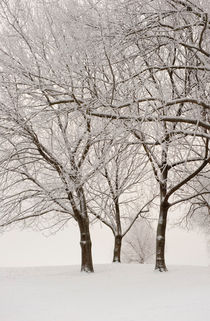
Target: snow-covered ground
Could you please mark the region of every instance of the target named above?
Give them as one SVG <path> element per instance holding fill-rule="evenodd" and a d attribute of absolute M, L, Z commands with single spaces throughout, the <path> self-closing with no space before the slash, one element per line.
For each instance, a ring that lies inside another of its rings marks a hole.
<path fill-rule="evenodd" d="M 28 268 L 0 268 L 0 321 L 202 321 L 210 321 L 210 267 L 171 266 L 168 273 L 154 272 L 152 265 L 122 264 L 112 264 L 108 265 L 96 265 L 94 274 L 79 273 L 79 266 Z"/>

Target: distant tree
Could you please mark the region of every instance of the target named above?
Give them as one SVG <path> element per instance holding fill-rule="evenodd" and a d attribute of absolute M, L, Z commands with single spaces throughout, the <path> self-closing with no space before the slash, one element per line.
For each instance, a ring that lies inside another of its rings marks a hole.
<path fill-rule="evenodd" d="M 155 258 L 155 232 L 152 227 L 147 220 L 143 219 L 138 219 L 132 227 L 128 234 L 125 237 L 122 244 L 122 262 L 129 263 L 138 263 L 142 264 L 147 263 L 153 263 Z"/>
<path fill-rule="evenodd" d="M 200 228 L 205 232 L 203 233 L 209 234 L 210 228 L 210 171 L 207 167 L 205 171 L 201 174 L 203 175 L 199 175 L 187 185 L 187 189 L 184 194 L 189 195 L 189 201 L 186 207 L 187 208 L 186 213 L 178 223 L 179 223 L 185 226 L 194 225 L 192 226 L 196 228 Z M 190 198 L 190 195 L 194 196 Z"/>

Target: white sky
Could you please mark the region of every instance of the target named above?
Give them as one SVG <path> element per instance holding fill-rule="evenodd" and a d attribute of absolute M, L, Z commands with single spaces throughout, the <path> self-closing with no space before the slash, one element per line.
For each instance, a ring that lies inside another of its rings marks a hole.
<path fill-rule="evenodd" d="M 80 255 L 79 234 L 76 226 L 72 225 L 54 235 L 47 237 L 43 236 L 40 232 L 34 232 L 29 230 L 25 231 L 14 231 L 6 232 L 0 236 L 0 267 L 9 266 L 31 266 L 54 265 L 63 265 L 80 264 Z M 203 235 L 195 232 L 189 232 L 173 228 L 167 231 L 166 264 L 194 265 L 209 265 L 209 260 L 205 240 Z M 112 261 L 112 257 L 113 237 L 111 232 L 106 228 L 102 228 L 98 225 L 94 225 L 91 229 L 93 245 L 93 255 L 94 263 L 108 263 Z"/>

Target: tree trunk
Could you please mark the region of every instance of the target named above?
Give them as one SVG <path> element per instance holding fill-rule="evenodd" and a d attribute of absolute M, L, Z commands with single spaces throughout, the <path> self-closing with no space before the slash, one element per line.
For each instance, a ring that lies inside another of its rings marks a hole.
<path fill-rule="evenodd" d="M 94 272 L 92 258 L 92 246 L 89 228 L 89 218 L 87 212 L 86 200 L 84 192 L 82 187 L 81 187 L 77 189 L 77 194 L 79 199 L 80 205 L 80 210 L 77 216 L 77 220 L 79 225 L 80 231 L 80 235 L 81 255 L 81 271 L 88 272 Z"/>
<path fill-rule="evenodd" d="M 81 256 L 81 272 L 94 272 L 92 258 L 92 244 L 89 229 L 89 222 L 88 218 L 84 218 L 82 217 L 78 220 L 80 232 L 80 236 Z"/>
<path fill-rule="evenodd" d="M 113 262 L 116 262 L 120 263 L 121 261 L 121 252 L 122 236 L 120 235 L 115 235 L 114 251 L 113 260 Z"/>
<path fill-rule="evenodd" d="M 166 138 L 166 139 L 162 147 L 162 153 L 161 160 L 162 158 L 161 172 L 162 178 L 161 176 L 160 191 L 160 210 L 158 224 L 157 228 L 156 243 L 156 261 L 155 270 L 159 270 L 161 272 L 165 271 L 166 272 L 167 270 L 165 262 L 165 239 L 166 231 L 167 217 L 169 206 L 168 200 L 166 199 L 167 191 L 167 184 L 169 167 L 167 166 L 168 146 L 169 141 L 167 140 L 170 138 Z M 168 129 L 166 128 L 166 124 L 165 123 L 165 129 Z"/>
<path fill-rule="evenodd" d="M 159 270 L 160 272 L 167 271 L 167 268 L 165 262 L 165 237 L 166 231 L 167 215 L 169 207 L 168 204 L 162 203 L 160 206 L 160 212 L 158 224 L 157 228 L 156 247 L 156 261 L 155 270 Z"/>

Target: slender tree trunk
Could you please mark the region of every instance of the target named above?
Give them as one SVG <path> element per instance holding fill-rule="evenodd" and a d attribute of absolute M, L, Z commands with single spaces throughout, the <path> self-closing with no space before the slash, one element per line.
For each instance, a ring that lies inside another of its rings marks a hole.
<path fill-rule="evenodd" d="M 156 261 L 155 270 L 159 270 L 160 272 L 167 271 L 167 268 L 165 262 L 165 239 L 166 233 L 167 217 L 169 206 L 168 200 L 166 199 L 167 191 L 167 184 L 169 167 L 167 166 L 168 148 L 168 138 L 166 138 L 166 140 L 163 145 L 162 150 L 162 157 L 161 155 L 162 160 L 161 173 L 162 174 L 160 188 L 160 210 L 158 224 L 157 228 L 156 243 Z M 165 125 L 165 130 L 167 130 L 166 123 Z"/>
<path fill-rule="evenodd" d="M 80 232 L 80 236 L 81 254 L 81 271 L 88 272 L 94 272 L 92 258 L 92 245 L 89 228 L 89 222 L 88 218 L 84 218 L 82 217 L 78 219 L 78 220 Z"/>
<path fill-rule="evenodd" d="M 120 263 L 121 261 L 121 250 L 122 240 L 122 236 L 120 235 L 115 235 L 114 250 L 113 258 L 113 262 L 117 262 Z"/>
<path fill-rule="evenodd" d="M 167 271 L 167 268 L 165 262 L 165 236 L 166 232 L 167 216 L 168 211 L 169 207 L 168 204 L 162 203 L 160 206 L 160 212 L 158 224 L 157 228 L 156 247 L 156 261 L 155 270 L 159 270 L 160 272 Z"/>

